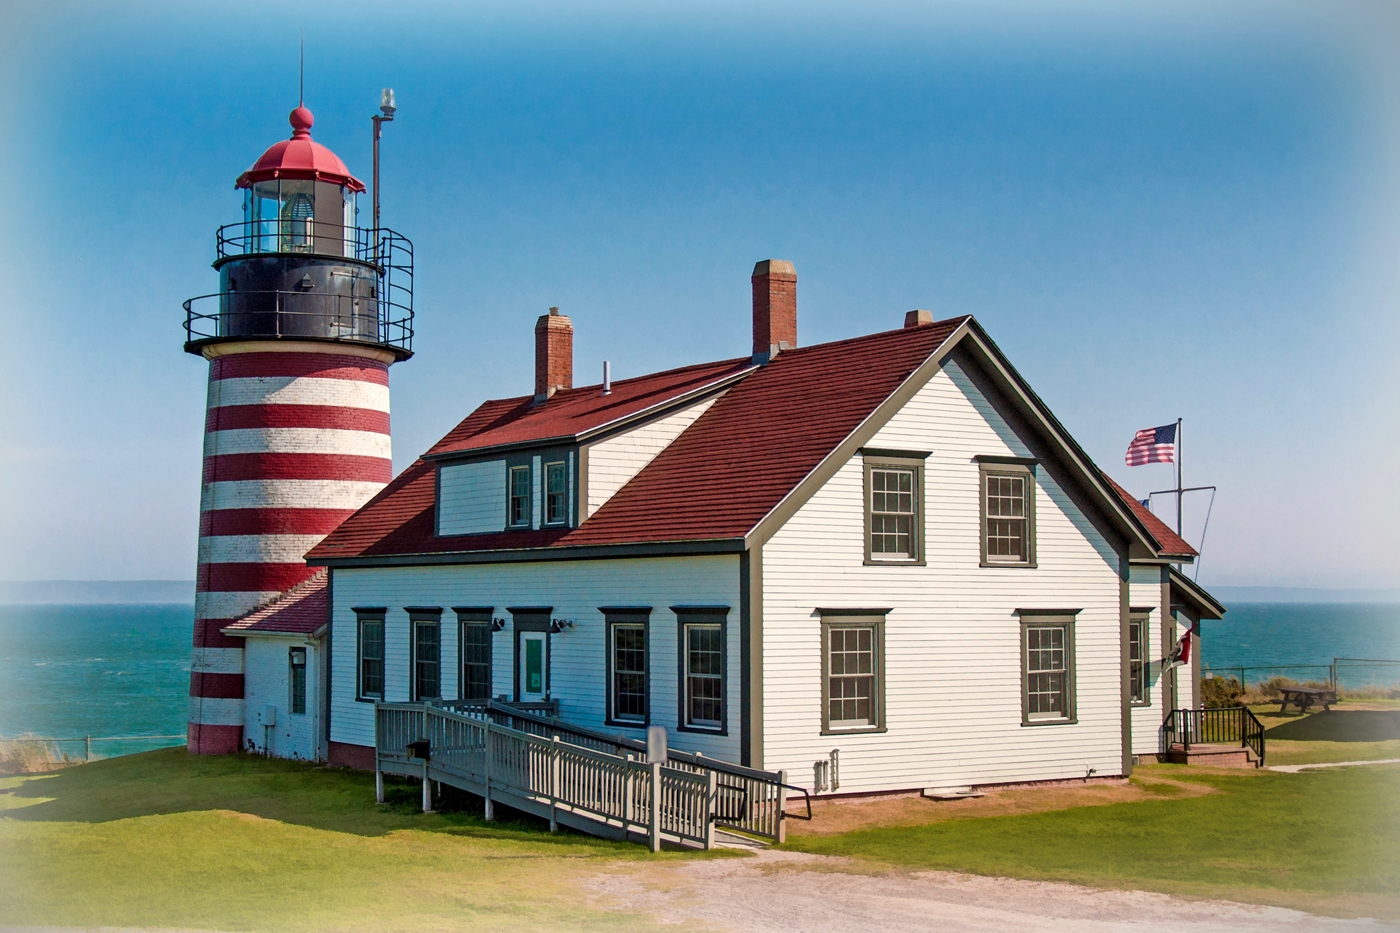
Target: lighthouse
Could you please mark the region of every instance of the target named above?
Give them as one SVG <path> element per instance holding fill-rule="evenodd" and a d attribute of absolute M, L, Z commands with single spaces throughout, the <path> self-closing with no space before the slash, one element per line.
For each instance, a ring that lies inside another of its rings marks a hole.
<path fill-rule="evenodd" d="M 185 301 L 186 351 L 204 357 L 209 365 L 203 456 L 196 592 L 187 746 L 192 753 L 226 753 L 244 745 L 244 643 L 222 629 L 313 576 L 302 556 L 391 480 L 389 367 L 412 354 L 412 246 L 408 240 L 376 224 L 365 228 L 357 224 L 357 197 L 367 189 L 329 148 L 312 140 L 313 115 L 303 104 L 290 112 L 291 136 L 269 147 L 235 183 L 242 196 L 242 220 L 219 228 L 216 237 L 218 292 Z M 393 92 L 386 90 L 382 115 L 374 118 L 376 156 L 381 122 L 393 117 Z"/>

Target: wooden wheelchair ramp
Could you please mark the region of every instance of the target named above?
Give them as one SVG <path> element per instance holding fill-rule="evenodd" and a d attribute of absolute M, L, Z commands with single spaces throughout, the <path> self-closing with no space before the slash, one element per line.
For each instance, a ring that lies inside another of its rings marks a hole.
<path fill-rule="evenodd" d="M 424 779 L 424 809 L 430 806 L 428 781 L 437 781 L 485 798 L 486 819 L 493 818 L 497 802 L 550 821 L 551 831 L 562 825 L 597 836 L 643 842 L 658 852 L 663 841 L 712 849 L 717 824 L 772 842 L 783 840 L 784 775 L 739 767 L 684 753 L 669 753 L 667 762 L 647 762 L 644 746 L 492 703 L 452 710 L 430 704 L 376 703 L 376 783 L 378 799 L 383 800 L 382 773 Z"/>

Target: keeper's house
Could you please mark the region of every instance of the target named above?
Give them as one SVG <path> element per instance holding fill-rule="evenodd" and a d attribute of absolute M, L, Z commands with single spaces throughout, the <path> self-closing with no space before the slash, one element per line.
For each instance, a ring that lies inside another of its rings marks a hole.
<path fill-rule="evenodd" d="M 312 644 L 310 690 L 326 690 L 324 755 L 333 763 L 374 767 L 374 701 L 481 698 L 548 704 L 570 723 L 641 738 L 650 723 L 668 727 L 672 747 L 799 777 L 839 749 L 841 793 L 1126 775 L 1136 754 L 1155 754 L 1163 715 L 1198 696 L 1193 668 L 1164 666 L 1183 631 L 1223 610 L 1170 566 L 1192 560 L 1192 549 L 1101 473 L 971 316 L 936 322 L 927 311 L 909 312 L 901 328 L 812 347 L 797 346 L 796 275 L 790 263 L 770 259 L 754 268 L 753 355 L 580 388 L 572 385 L 572 324 L 553 311 L 536 324 L 535 395 L 486 402 L 307 554 L 309 563 L 329 568 L 293 600 L 327 600 L 330 624 L 324 636 L 282 604 L 231 635 Z"/>

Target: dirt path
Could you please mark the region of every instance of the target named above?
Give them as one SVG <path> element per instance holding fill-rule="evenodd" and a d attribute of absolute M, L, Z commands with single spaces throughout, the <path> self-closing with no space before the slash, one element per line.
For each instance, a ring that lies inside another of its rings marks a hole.
<path fill-rule="evenodd" d="M 1258 933 L 1265 931 L 1363 931 L 1372 932 L 1400 930 L 1398 926 L 1371 921 L 1324 918 L 1283 908 L 1259 907 L 1219 901 L 1194 901 L 1146 892 L 1095 890 L 1074 885 L 991 878 L 943 872 L 880 872 L 856 860 L 765 850 L 750 858 L 707 860 L 641 868 L 618 864 L 614 872 L 586 877 L 581 884 L 596 906 L 651 914 L 661 923 L 749 933 L 844 933 L 877 929 L 883 933 L 981 933 L 1000 930 L 1023 933 L 1107 933 L 1112 930 L 1139 933 Z"/>

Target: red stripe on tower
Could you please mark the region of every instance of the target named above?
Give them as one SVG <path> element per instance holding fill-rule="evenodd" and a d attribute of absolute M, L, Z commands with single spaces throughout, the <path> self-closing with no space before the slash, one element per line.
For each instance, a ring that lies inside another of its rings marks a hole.
<path fill-rule="evenodd" d="M 217 357 L 211 360 L 200 525 L 200 557 L 196 580 L 195 658 L 190 679 L 189 749 L 197 753 L 223 753 L 241 748 L 246 714 L 244 707 L 243 640 L 225 635 L 221 629 L 314 574 L 301 558 L 304 553 L 392 479 L 389 443 L 388 362 L 333 353 L 265 352 L 255 343 L 249 351 Z"/>

